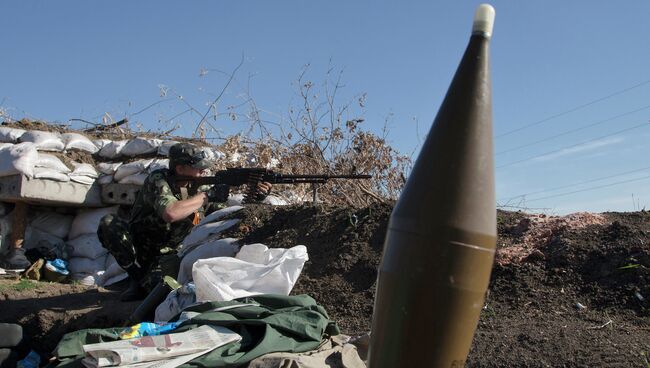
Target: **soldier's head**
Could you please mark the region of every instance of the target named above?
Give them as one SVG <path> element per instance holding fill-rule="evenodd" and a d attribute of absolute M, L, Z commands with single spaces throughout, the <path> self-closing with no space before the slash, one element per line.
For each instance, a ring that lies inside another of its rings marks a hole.
<path fill-rule="evenodd" d="M 201 172 L 209 167 L 210 167 L 210 162 L 205 152 L 193 144 L 185 143 L 178 143 L 169 148 L 169 166 L 171 171 L 181 176 L 200 176 Z"/>

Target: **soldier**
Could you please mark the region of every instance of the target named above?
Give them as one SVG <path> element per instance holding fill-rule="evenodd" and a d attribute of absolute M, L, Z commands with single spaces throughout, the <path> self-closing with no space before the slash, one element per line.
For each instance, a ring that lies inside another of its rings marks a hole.
<path fill-rule="evenodd" d="M 112 214 L 102 218 L 98 230 L 98 236 L 103 245 L 115 258 L 120 266 L 128 272 L 130 279 L 129 287 L 120 296 L 121 301 L 141 300 L 147 295 L 143 282 L 147 274 L 158 264 L 162 252 L 174 251 L 178 245 L 203 216 L 205 207 L 210 203 L 226 202 L 228 195 L 228 185 L 216 185 L 196 193 L 188 193 L 187 187 L 189 183 L 172 180 L 174 175 L 189 177 L 198 177 L 211 165 L 204 152 L 192 144 L 180 143 L 171 147 L 169 154 L 170 160 L 169 169 L 156 170 L 147 177 L 131 210 L 128 221 Z M 260 183 L 258 187 L 261 193 L 268 194 L 271 188 L 270 183 Z"/>

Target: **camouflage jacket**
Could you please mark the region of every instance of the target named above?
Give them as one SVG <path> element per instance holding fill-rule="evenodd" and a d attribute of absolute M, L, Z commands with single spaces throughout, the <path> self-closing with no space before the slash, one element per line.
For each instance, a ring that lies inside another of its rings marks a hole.
<path fill-rule="evenodd" d="M 145 245 L 150 245 L 160 249 L 166 247 L 175 248 L 191 230 L 193 226 L 193 214 L 182 220 L 171 223 L 165 222 L 162 216 L 166 208 L 182 198 L 180 192 L 171 187 L 169 181 L 170 171 L 166 169 L 153 171 L 146 179 L 132 207 L 129 222 L 132 235 L 136 246 Z M 199 216 L 204 213 L 201 207 Z"/>

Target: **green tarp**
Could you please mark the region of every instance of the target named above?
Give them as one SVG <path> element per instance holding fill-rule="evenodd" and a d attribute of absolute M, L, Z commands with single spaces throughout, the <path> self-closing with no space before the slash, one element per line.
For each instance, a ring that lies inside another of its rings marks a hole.
<path fill-rule="evenodd" d="M 271 295 L 267 294 L 233 300 L 226 302 L 208 302 L 185 309 L 200 314 L 181 324 L 174 332 L 181 332 L 203 325 L 224 326 L 242 335 L 242 341 L 225 345 L 187 363 L 180 367 L 225 367 L 242 365 L 257 357 L 272 352 L 303 352 L 317 349 L 325 337 L 339 334 L 338 326 L 330 320 L 325 310 L 307 295 L 291 296 Z M 118 340 L 121 328 L 109 328 L 107 329 L 87 329 L 66 334 L 59 343 L 54 352 L 60 361 L 57 367 L 82 367 L 81 360 L 84 355 L 81 345 Z M 222 308 L 241 304 L 256 304 L 224 310 Z"/>

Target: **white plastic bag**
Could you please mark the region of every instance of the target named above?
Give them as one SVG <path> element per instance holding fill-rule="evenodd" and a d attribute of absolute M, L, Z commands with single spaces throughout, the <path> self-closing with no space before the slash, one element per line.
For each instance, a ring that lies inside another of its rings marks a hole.
<path fill-rule="evenodd" d="M 225 238 L 212 241 L 208 241 L 198 246 L 183 256 L 180 265 L 177 280 L 180 284 L 184 284 L 192 280 L 192 266 L 197 260 L 218 257 L 234 257 L 239 249 L 238 239 L 230 238 Z"/>
<path fill-rule="evenodd" d="M 38 150 L 47 151 L 55 151 L 59 152 L 63 150 L 65 146 L 62 140 L 60 135 L 58 133 L 42 131 L 26 131 L 20 138 L 21 142 L 33 142 Z"/>
<path fill-rule="evenodd" d="M 45 168 L 57 171 L 63 173 L 67 173 L 71 172 L 70 168 L 69 168 L 57 157 L 50 154 L 38 153 L 38 158 L 34 166 L 41 168 Z"/>
<path fill-rule="evenodd" d="M 85 136 L 81 134 L 75 133 L 62 133 L 62 139 L 65 145 L 65 150 L 76 149 L 92 153 L 96 153 L 99 149 L 92 141 Z"/>
<path fill-rule="evenodd" d="M 31 220 L 30 225 L 34 228 L 53 235 L 59 238 L 64 239 L 68 236 L 74 216 L 48 211 L 49 212 L 41 212 L 35 215 L 33 219 Z"/>
<path fill-rule="evenodd" d="M 158 139 L 145 138 L 141 137 L 137 137 L 132 139 L 122 148 L 121 153 L 126 156 L 132 157 L 146 154 L 156 152 L 158 151 L 158 147 L 162 144 L 162 140 Z"/>
<path fill-rule="evenodd" d="M 25 133 L 25 130 L 21 129 L 6 127 L 0 127 L 0 142 L 10 143 L 14 143 L 18 142 L 19 138 Z"/>
<path fill-rule="evenodd" d="M 143 185 L 148 175 L 145 173 L 138 173 L 136 174 L 130 175 L 119 180 L 120 185 L 121 184 L 128 184 L 139 185 Z"/>
<path fill-rule="evenodd" d="M 97 235 L 98 234 L 85 234 L 72 239 L 67 241 L 67 244 L 72 247 L 71 255 L 75 257 L 83 257 L 92 259 L 96 259 L 107 254 L 109 252 L 102 245 Z"/>
<path fill-rule="evenodd" d="M 128 176 L 136 174 L 145 172 L 148 167 L 152 162 L 152 158 L 147 160 L 140 160 L 121 165 L 117 169 L 114 174 L 114 179 L 119 182 L 122 179 Z"/>
<path fill-rule="evenodd" d="M 14 144 L 13 146 L 0 149 L 0 177 L 19 174 L 23 174 L 31 178 L 33 175 L 34 166 L 38 159 L 38 153 L 35 145 L 29 142 Z"/>
<path fill-rule="evenodd" d="M 295 284 L 305 263 L 308 259 L 307 250 L 303 244 L 287 249 L 270 249 L 262 244 L 244 245 L 235 258 L 225 257 L 197 260 L 194 265 L 192 273 L 196 289 L 197 301 L 226 301 L 242 297 L 267 293 L 288 295 Z"/>
<path fill-rule="evenodd" d="M 122 140 L 118 141 L 113 141 L 104 145 L 99 151 L 98 154 L 101 157 L 112 159 L 117 157 L 121 155 L 122 150 L 128 141 L 126 140 Z"/>
<path fill-rule="evenodd" d="M 81 210 L 75 217 L 72 223 L 68 236 L 70 239 L 74 239 L 83 234 L 94 234 L 97 230 L 102 217 L 108 214 L 113 214 L 117 213 L 119 206 L 114 206 L 112 207 L 108 207 L 89 210 Z"/>

